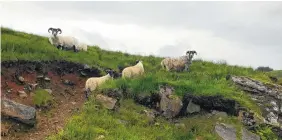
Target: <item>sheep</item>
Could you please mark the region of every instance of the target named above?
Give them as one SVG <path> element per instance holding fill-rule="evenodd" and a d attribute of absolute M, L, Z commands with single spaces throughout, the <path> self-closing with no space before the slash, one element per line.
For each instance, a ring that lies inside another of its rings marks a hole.
<path fill-rule="evenodd" d="M 141 60 L 137 60 L 136 63 L 138 63 L 133 66 L 130 66 L 123 69 L 122 73 L 122 77 L 125 78 L 131 78 L 136 77 L 140 75 L 143 75 L 144 71 L 144 68 Z"/>
<path fill-rule="evenodd" d="M 178 58 L 166 58 L 161 61 L 161 64 L 162 68 L 167 70 L 168 71 L 175 70 L 179 72 L 180 71 L 184 71 L 182 70 L 188 71 L 188 69 L 192 62 L 192 59 L 195 53 L 196 54 L 198 53 L 195 51 L 187 51 L 185 56 L 182 56 Z"/>
<path fill-rule="evenodd" d="M 114 75 L 113 70 L 106 70 L 107 74 L 101 77 L 92 77 L 87 79 L 85 85 L 85 93 L 87 100 L 88 98 L 88 97 L 91 91 L 94 91 L 96 89 L 102 84 L 108 80 L 113 79 Z"/>
<path fill-rule="evenodd" d="M 54 45 L 55 46 L 59 49 L 62 48 L 62 50 L 70 50 L 70 49 L 74 51 L 75 52 L 79 51 L 77 50 L 82 50 L 87 51 L 87 45 L 83 43 L 80 43 L 76 38 L 69 36 L 60 36 L 56 35 L 59 33 L 60 35 L 62 32 L 63 31 L 59 28 L 49 28 L 48 30 L 49 34 L 51 30 L 52 31 L 52 35 L 49 39 L 50 44 Z"/>

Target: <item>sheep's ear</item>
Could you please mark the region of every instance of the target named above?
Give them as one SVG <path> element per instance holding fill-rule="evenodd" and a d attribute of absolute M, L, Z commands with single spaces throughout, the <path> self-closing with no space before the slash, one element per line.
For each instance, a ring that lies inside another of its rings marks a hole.
<path fill-rule="evenodd" d="M 136 60 L 136 65 L 139 61 L 140 60 Z"/>

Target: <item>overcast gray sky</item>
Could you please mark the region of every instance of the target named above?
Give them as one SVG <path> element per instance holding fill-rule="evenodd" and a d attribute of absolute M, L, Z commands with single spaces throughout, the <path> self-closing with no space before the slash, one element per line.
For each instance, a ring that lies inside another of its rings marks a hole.
<path fill-rule="evenodd" d="M 245 2 L 241 1 L 233 2 L 192 2 L 190 1 L 174 2 L 96 2 L 92 1 L 84 2 L 1 2 L 1 22 L 2 26 L 31 33 L 39 34 L 45 36 L 49 36 L 47 29 L 50 27 L 60 27 L 63 31 L 62 35 L 71 35 L 90 45 L 98 45 L 102 48 L 112 50 L 118 50 L 134 54 L 166 56 L 174 57 L 184 55 L 186 50 L 191 49 L 196 50 L 199 54 L 194 58 L 201 58 L 207 60 L 226 60 L 229 64 L 236 65 L 251 66 L 255 68 L 259 66 L 269 66 L 275 69 L 282 69 L 282 2 Z"/>

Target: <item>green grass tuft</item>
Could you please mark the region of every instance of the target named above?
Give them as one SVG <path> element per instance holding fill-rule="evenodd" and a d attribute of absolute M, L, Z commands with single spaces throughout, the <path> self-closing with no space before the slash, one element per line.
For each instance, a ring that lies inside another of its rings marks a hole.
<path fill-rule="evenodd" d="M 33 101 L 35 105 L 41 106 L 45 106 L 50 102 L 52 102 L 52 97 L 46 90 L 42 89 L 39 89 L 34 92 L 35 94 L 33 97 Z"/>

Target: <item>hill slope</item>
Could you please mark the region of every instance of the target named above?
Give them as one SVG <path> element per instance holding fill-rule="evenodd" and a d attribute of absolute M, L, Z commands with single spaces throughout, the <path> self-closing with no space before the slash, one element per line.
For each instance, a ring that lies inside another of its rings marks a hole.
<path fill-rule="evenodd" d="M 80 52 L 76 53 L 69 51 L 62 51 L 50 45 L 47 38 L 35 35 L 15 31 L 5 28 L 1 28 L 1 61 L 12 60 L 66 60 L 79 63 L 87 64 L 102 70 L 106 68 L 110 68 L 118 71 L 118 66 L 127 66 L 133 63 L 137 60 L 142 60 L 145 68 L 145 76 L 130 80 L 116 79 L 103 85 L 103 89 L 108 89 L 126 87 L 131 89 L 132 97 L 138 94 L 148 94 L 157 90 L 160 84 L 167 84 L 173 86 L 176 94 L 180 97 L 187 93 L 198 95 L 221 95 L 227 98 L 234 99 L 244 106 L 254 111 L 258 115 L 262 114 L 259 107 L 253 102 L 247 94 L 237 88 L 230 82 L 225 79 L 227 74 L 243 76 L 247 76 L 267 83 L 272 83 L 265 73 L 255 71 L 251 68 L 237 66 L 200 60 L 194 60 L 189 72 L 182 72 L 178 73 L 172 72 L 167 72 L 161 69 L 160 63 L 163 58 L 152 56 L 146 56 L 132 55 L 119 52 L 108 51 L 101 49 L 97 46 L 90 47 L 87 52 Z M 183 138 L 192 139 L 196 137 L 204 139 L 217 139 L 218 137 L 213 130 L 216 121 L 227 122 L 231 123 L 239 127 L 241 124 L 233 117 L 214 118 L 208 119 L 204 117 L 193 117 L 180 120 L 187 125 L 184 129 L 178 127 L 166 121 L 162 118 L 158 118 L 156 125 L 148 125 L 148 120 L 144 119 L 144 115 L 140 115 L 140 112 L 146 108 L 134 104 L 131 99 L 126 99 L 121 102 L 122 106 L 118 114 L 110 111 L 102 109 L 95 109 L 95 101 L 90 101 L 85 104 L 81 113 L 73 116 L 67 124 L 65 128 L 56 135 L 49 137 L 51 139 L 93 139 L 102 135 L 109 139 L 185 139 Z M 119 123 L 122 120 L 126 120 L 127 124 Z"/>

